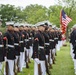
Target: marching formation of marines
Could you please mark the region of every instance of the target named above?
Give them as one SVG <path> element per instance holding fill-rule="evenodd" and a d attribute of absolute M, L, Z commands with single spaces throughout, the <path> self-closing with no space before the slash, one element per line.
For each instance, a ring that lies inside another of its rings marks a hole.
<path fill-rule="evenodd" d="M 45 74 L 51 75 L 50 69 L 52 68 L 52 64 L 55 64 L 55 60 L 56 60 L 55 56 L 57 55 L 56 51 L 58 50 L 59 52 L 61 45 L 62 47 L 62 34 L 60 30 L 61 29 L 57 29 L 59 28 L 53 26 L 46 21 L 47 22 L 40 22 L 38 23 L 34 26 L 29 26 L 26 22 L 25 24 L 21 23 L 14 23 L 13 21 L 11 22 L 6 22 L 7 29 L 5 33 L 5 34 L 2 35 L 1 31 L 0 34 L 0 70 L 2 70 L 2 66 L 4 61 L 5 61 L 4 74 L 2 75 L 17 75 L 18 72 L 22 72 L 22 69 L 25 68 L 30 68 L 29 63 L 31 63 L 31 60 L 35 61 L 34 62 L 34 75 L 47 75 Z"/>

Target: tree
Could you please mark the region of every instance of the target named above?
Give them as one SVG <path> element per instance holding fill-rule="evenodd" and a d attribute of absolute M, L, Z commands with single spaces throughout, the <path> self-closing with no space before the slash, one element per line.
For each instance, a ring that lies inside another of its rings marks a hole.
<path fill-rule="evenodd" d="M 36 23 L 40 21 L 47 20 L 48 18 L 47 12 L 47 8 L 43 6 L 39 5 L 35 4 L 37 5 L 31 5 L 26 7 L 23 11 L 25 15 L 25 20 L 29 23 L 35 24 Z"/>
<path fill-rule="evenodd" d="M 76 5 L 76 0 L 62 0 L 62 2 L 61 3 L 64 4 L 64 8 L 67 13 L 68 16 L 72 18 L 72 23 L 71 21 L 67 27 L 67 31 L 66 34 L 67 38 L 66 36 L 68 42 L 68 35 L 69 37 L 68 33 L 69 35 L 69 30 L 76 22 L 75 23 L 76 19 L 76 16 L 75 18 L 76 14 L 75 15 L 76 11 L 76 8 L 75 10 L 76 6 L 75 3 Z M 60 2 L 60 0 L 58 1 Z"/>
<path fill-rule="evenodd" d="M 13 5 L 8 5 L 10 4 L 5 5 L 1 4 L 0 7 L 0 15 L 3 15 L 1 17 L 3 21 L 3 26 L 5 26 L 5 21 L 12 21 L 10 20 L 15 21 L 19 21 L 20 19 L 24 19 L 24 15 L 22 9 L 21 11 L 21 7 L 16 7 Z"/>
<path fill-rule="evenodd" d="M 5 5 L 1 4 L 0 7 L 0 15 L 3 15 L 1 17 L 3 21 L 3 25 L 5 25 L 5 20 L 9 21 L 13 19 L 13 18 L 16 14 L 14 10 L 14 6 L 12 5 L 8 5 L 10 4 Z"/>
<path fill-rule="evenodd" d="M 27 7 L 23 9 L 22 7 L 16 7 L 13 5 L 8 5 L 10 4 L 5 5 L 1 4 L 0 7 L 0 15 L 2 15 L 1 19 L 2 17 L 3 21 L 4 24 L 7 18 L 7 21 L 13 20 L 17 22 L 17 21 L 22 22 L 27 22 L 33 24 L 34 24 L 41 21 L 48 20 L 52 23 L 58 26 L 59 28 L 60 26 L 60 12 L 62 8 L 63 8 L 67 15 L 72 18 L 72 22 L 69 23 L 69 28 L 73 26 L 76 22 L 75 23 L 76 19 L 76 16 L 75 18 L 76 14 L 75 15 L 76 11 L 76 8 L 75 10 L 76 4 L 75 6 L 76 1 L 74 0 L 57 0 L 60 2 L 58 3 L 60 4 L 51 6 L 48 8 L 44 7 L 46 6 L 38 5 L 39 4 L 32 5 L 32 4 L 28 6 L 25 6 Z"/>
<path fill-rule="evenodd" d="M 69 24 L 69 28 L 73 26 L 76 22 L 75 23 L 76 19 L 76 16 L 75 18 L 76 14 L 75 15 L 76 12 L 76 8 L 75 10 L 76 6 L 76 0 L 58 0 L 60 4 L 61 5 L 65 5 L 63 7 L 66 12 L 67 15 L 72 18 L 72 20 Z"/>
<path fill-rule="evenodd" d="M 50 13 L 49 18 L 50 22 L 51 22 L 59 27 L 60 27 L 60 11 L 62 7 L 63 6 L 55 5 L 54 6 L 50 6 L 49 9 L 49 15 Z"/>

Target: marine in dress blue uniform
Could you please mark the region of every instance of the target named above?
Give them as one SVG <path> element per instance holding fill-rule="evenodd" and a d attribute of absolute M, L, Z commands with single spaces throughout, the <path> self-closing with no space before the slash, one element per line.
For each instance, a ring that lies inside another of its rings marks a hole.
<path fill-rule="evenodd" d="M 8 63 L 8 75 L 14 75 L 14 63 L 15 57 L 15 53 L 14 40 L 13 34 L 14 32 L 13 28 L 14 22 L 6 22 L 7 28 L 7 30 L 5 34 L 4 35 L 4 44 L 7 49 L 5 49 L 6 51 L 6 59 L 8 60 L 6 60 Z M 6 75 L 6 73 L 4 74 Z"/>

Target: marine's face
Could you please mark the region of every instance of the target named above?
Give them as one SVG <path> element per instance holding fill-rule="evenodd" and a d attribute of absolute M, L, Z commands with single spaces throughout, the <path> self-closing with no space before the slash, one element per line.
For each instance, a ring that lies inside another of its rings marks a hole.
<path fill-rule="evenodd" d="M 41 31 L 44 31 L 46 29 L 42 26 L 40 26 L 37 28 Z"/>
<path fill-rule="evenodd" d="M 32 26 L 32 30 L 35 30 L 37 28 L 33 27 Z"/>
<path fill-rule="evenodd" d="M 27 31 L 29 29 L 27 27 L 23 27 L 25 28 L 23 29 Z"/>
<path fill-rule="evenodd" d="M 14 27 L 14 31 L 18 31 L 20 30 L 16 27 Z"/>
<path fill-rule="evenodd" d="M 38 31 L 38 28 L 35 28 L 35 31 Z"/>
<path fill-rule="evenodd" d="M 13 26 L 9 25 L 7 26 L 7 30 L 12 30 L 10 31 L 14 30 Z"/>
<path fill-rule="evenodd" d="M 54 29 L 51 29 L 50 32 L 54 32 Z"/>
<path fill-rule="evenodd" d="M 28 30 L 31 30 L 31 27 L 28 27 Z"/>
<path fill-rule="evenodd" d="M 23 27 L 19 27 L 19 30 L 24 30 L 24 28 Z"/>

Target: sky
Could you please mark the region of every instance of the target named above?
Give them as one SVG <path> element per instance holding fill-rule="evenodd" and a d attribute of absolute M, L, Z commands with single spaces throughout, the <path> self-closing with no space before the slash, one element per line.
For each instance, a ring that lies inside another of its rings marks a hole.
<path fill-rule="evenodd" d="M 26 7 L 28 5 L 33 4 L 37 4 L 45 6 L 48 8 L 49 6 L 57 4 L 57 0 L 0 0 L 0 4 L 8 4 L 15 5 L 17 8 L 17 6 Z"/>

